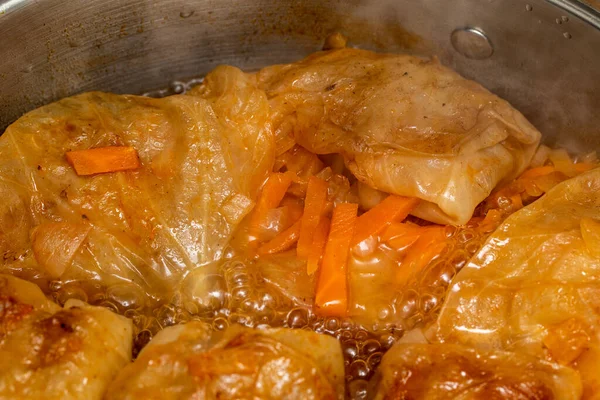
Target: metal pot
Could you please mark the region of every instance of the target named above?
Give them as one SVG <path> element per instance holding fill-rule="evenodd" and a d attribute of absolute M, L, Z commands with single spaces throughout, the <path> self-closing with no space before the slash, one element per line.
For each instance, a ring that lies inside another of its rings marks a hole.
<path fill-rule="evenodd" d="M 90 90 L 136 93 L 167 86 L 169 82 L 200 76 L 219 64 L 231 64 L 250 70 L 269 64 L 292 61 L 321 48 L 325 37 L 335 31 L 345 33 L 351 45 L 389 52 L 410 52 L 437 56 L 447 65 L 480 82 L 515 105 L 543 132 L 548 143 L 567 146 L 577 151 L 600 147 L 600 26 L 600 14 L 592 8 L 596 0 L 588 0 L 587 4 L 571 0 L 289 0 L 68 0 L 0 0 L 0 131 L 26 111 L 59 98 Z"/>

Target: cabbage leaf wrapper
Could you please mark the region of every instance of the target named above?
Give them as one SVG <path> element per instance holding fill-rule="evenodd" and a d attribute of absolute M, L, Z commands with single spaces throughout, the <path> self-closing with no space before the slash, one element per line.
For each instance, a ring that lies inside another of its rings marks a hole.
<path fill-rule="evenodd" d="M 160 99 L 93 92 L 67 98 L 28 113 L 9 127 L 0 139 L 0 252 L 3 256 L 2 270 L 15 272 L 34 271 L 38 278 L 59 279 L 63 281 L 98 280 L 109 286 L 117 283 L 132 284 L 157 297 L 169 292 L 187 270 L 220 259 L 226 250 L 232 234 L 240 222 L 252 209 L 259 189 L 271 169 L 274 158 L 274 140 L 268 123 L 269 105 L 264 92 L 258 90 L 240 70 L 232 67 L 219 67 L 208 75 L 202 85 L 187 95 L 176 95 Z M 78 177 L 65 158 L 65 152 L 106 146 L 131 146 L 137 150 L 142 166 L 135 170 Z"/>
<path fill-rule="evenodd" d="M 0 275 L 0 399 L 81 399 L 98 400 L 102 399 L 108 385 L 120 370 L 131 361 L 133 323 L 128 319 L 118 315 L 103 307 L 94 307 L 77 300 L 68 300 L 63 309 L 47 299 L 37 285 L 8 275 Z"/>
<path fill-rule="evenodd" d="M 581 381 L 578 373 L 570 368 L 542 360 L 530 355 L 496 350 L 478 350 L 459 345 L 449 344 L 427 344 L 397 343 L 385 354 L 371 383 L 373 398 L 377 400 L 398 399 L 425 400 L 471 400 L 494 399 L 535 400 L 559 399 L 564 400 L 579 400 L 581 395 Z"/>
<path fill-rule="evenodd" d="M 111 385 L 106 396 L 106 400 L 147 399 L 253 399 L 298 399 L 309 400 L 344 399 L 344 366 L 342 352 L 338 341 L 332 337 L 302 330 L 280 329 L 257 330 L 234 325 L 224 331 L 214 332 L 210 325 L 194 321 L 183 325 L 169 327 L 158 333 L 143 350 L 135 362 L 125 368 Z"/>
<path fill-rule="evenodd" d="M 527 167 L 542 136 L 516 109 L 475 82 L 466 79 L 438 62 L 409 55 L 379 54 L 355 48 L 316 53 L 296 63 L 266 67 L 255 75 L 259 87 L 266 91 L 273 110 L 272 120 L 279 151 L 284 151 L 296 142 L 312 152 L 319 154 L 340 153 L 349 169 L 361 182 L 381 191 L 419 198 L 425 200 L 414 212 L 417 216 L 438 223 L 464 224 L 469 220 L 475 208 L 500 183 L 510 181 Z"/>
<path fill-rule="evenodd" d="M 595 169 L 557 185 L 543 197 L 510 216 L 489 238 L 482 248 L 457 275 L 450 289 L 437 324 L 437 339 L 449 343 L 458 343 L 481 349 L 501 349 L 525 353 L 573 367 L 580 372 L 584 386 L 584 399 L 600 393 L 600 249 L 600 169 Z"/>

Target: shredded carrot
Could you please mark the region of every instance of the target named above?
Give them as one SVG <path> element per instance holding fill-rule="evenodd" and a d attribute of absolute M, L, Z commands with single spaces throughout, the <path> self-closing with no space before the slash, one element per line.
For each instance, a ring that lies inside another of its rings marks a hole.
<path fill-rule="evenodd" d="M 274 254 L 280 252 L 287 250 L 293 246 L 297 241 L 300 233 L 301 221 L 299 218 L 292 226 L 280 233 L 268 242 L 260 246 L 257 251 L 258 255 Z"/>
<path fill-rule="evenodd" d="M 396 220 L 402 220 L 406 218 L 411 210 L 418 204 L 419 199 L 390 195 L 377 205 L 359 217 L 356 222 L 356 226 L 355 235 L 351 245 L 355 245 L 370 237 L 379 233 L 390 223 Z"/>
<path fill-rule="evenodd" d="M 530 179 L 545 175 L 546 175 L 555 171 L 555 167 L 551 166 L 540 166 L 542 167 L 538 167 L 527 170 L 521 174 L 519 178 L 517 179 Z"/>
<path fill-rule="evenodd" d="M 255 236 L 257 235 L 260 230 L 261 223 L 264 221 L 269 210 L 277 207 L 284 197 L 286 192 L 292 181 L 292 174 L 286 173 L 273 173 L 264 185 L 262 189 L 258 200 L 252 215 L 250 225 L 250 233 Z"/>
<path fill-rule="evenodd" d="M 313 176 L 309 178 L 305 201 L 304 212 L 302 217 L 301 230 L 297 248 L 297 254 L 299 258 L 307 259 L 313 242 L 315 232 L 325 209 L 327 197 L 328 184 L 323 180 Z"/>
<path fill-rule="evenodd" d="M 410 248 L 404 259 L 402 261 L 396 275 L 397 283 L 400 286 L 404 286 L 408 283 L 410 278 L 421 271 L 423 271 L 428 264 L 444 250 L 447 244 L 446 240 L 445 229 L 443 226 L 430 226 L 421 228 L 422 232 L 419 238 Z"/>
<path fill-rule="evenodd" d="M 323 255 L 323 251 L 326 244 L 330 226 L 330 219 L 326 217 L 322 217 L 317 227 L 312 244 L 308 258 L 307 267 L 307 274 L 312 275 L 318 268 L 320 262 Z"/>
<path fill-rule="evenodd" d="M 133 147 L 121 146 L 112 146 L 83 150 L 70 151 L 65 154 L 68 161 L 73 167 L 79 176 L 98 174 L 136 169 L 140 167 L 140 162 L 136 151 Z"/>
<path fill-rule="evenodd" d="M 335 207 L 332 218 L 330 232 L 325 249 L 318 280 L 315 297 L 316 312 L 321 315 L 332 316 L 343 316 L 347 314 L 348 298 L 346 268 L 351 242 L 354 234 L 358 204 L 342 203 Z"/>

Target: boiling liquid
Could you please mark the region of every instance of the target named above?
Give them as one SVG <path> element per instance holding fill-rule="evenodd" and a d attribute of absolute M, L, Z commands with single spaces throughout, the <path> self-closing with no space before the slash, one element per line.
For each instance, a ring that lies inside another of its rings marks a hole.
<path fill-rule="evenodd" d="M 310 305 L 293 302 L 279 290 L 266 282 L 250 261 L 240 260 L 233 250 L 224 262 L 199 268 L 185 276 L 179 292 L 162 299 L 151 299 L 136 286 L 123 284 L 107 287 L 96 281 L 53 282 L 43 285 L 55 301 L 62 305 L 69 299 L 75 298 L 108 308 L 131 319 L 134 324 L 134 353 L 136 354 L 163 328 L 192 320 L 198 320 L 211 324 L 215 330 L 222 330 L 233 324 L 241 324 L 250 327 L 282 327 L 308 330 L 333 336 L 340 341 L 344 354 L 348 395 L 352 398 L 363 398 L 366 392 L 366 385 L 385 353 L 406 331 L 433 321 L 438 313 L 451 280 L 481 246 L 489 234 L 478 231 L 475 225 L 448 229 L 448 247 L 405 287 L 395 288 L 377 304 L 366 305 L 351 297 L 351 302 L 356 309 L 366 311 L 353 313 L 353 317 L 345 318 L 321 317 L 312 312 Z M 350 263 L 364 267 L 388 269 L 396 267 L 402 255 L 375 240 L 367 251 L 353 250 Z M 203 79 L 195 79 L 188 82 L 175 82 L 165 89 L 145 93 L 149 96 L 158 97 L 184 93 Z M 36 282 L 35 275 L 25 278 Z"/>

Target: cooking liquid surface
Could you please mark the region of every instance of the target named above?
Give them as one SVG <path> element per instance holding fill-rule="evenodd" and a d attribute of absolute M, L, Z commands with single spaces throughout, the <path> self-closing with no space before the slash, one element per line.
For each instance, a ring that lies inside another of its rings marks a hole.
<path fill-rule="evenodd" d="M 305 304 L 296 304 L 274 287 L 265 283 L 265 278 L 243 256 L 243 246 L 228 248 L 225 259 L 216 265 L 206 265 L 189 272 L 181 286 L 181 290 L 169 298 L 151 299 L 137 287 L 126 283 L 105 287 L 99 282 L 95 283 L 76 281 L 52 281 L 45 284 L 35 276 L 28 276 L 27 271 L 15 271 L 21 277 L 40 284 L 60 306 L 73 297 L 95 305 L 103 306 L 132 319 L 134 323 L 134 356 L 138 353 L 158 331 L 165 327 L 193 320 L 209 322 L 215 330 L 222 330 L 231 324 L 237 323 L 250 327 L 284 327 L 309 330 L 333 336 L 341 342 L 345 363 L 348 395 L 352 398 L 363 398 L 366 394 L 367 381 L 371 378 L 385 352 L 408 331 L 433 321 L 439 312 L 446 292 L 453 277 L 481 247 L 493 230 L 504 219 L 519 208 L 510 198 L 500 197 L 495 203 L 501 217 L 494 222 L 495 226 L 481 229 L 488 208 L 478 207 L 471 222 L 463 227 L 446 227 L 447 245 L 443 252 L 431 261 L 417 279 L 412 279 L 407 286 L 401 288 L 372 314 L 377 315 L 366 323 L 364 318 L 347 317 L 343 318 L 318 316 Z M 352 249 L 349 267 L 369 278 L 369 267 L 382 263 L 398 264 L 403 253 L 372 237 Z M 203 80 L 194 79 L 187 82 L 173 82 L 168 88 L 146 93 L 145 96 L 158 97 L 183 93 Z M 186 286 L 191 279 L 190 274 L 202 273 L 201 291 Z M 371 307 L 358 301 L 351 301 L 351 308 L 361 311 Z M 418 224 L 429 223 L 409 216 L 409 221 Z"/>

